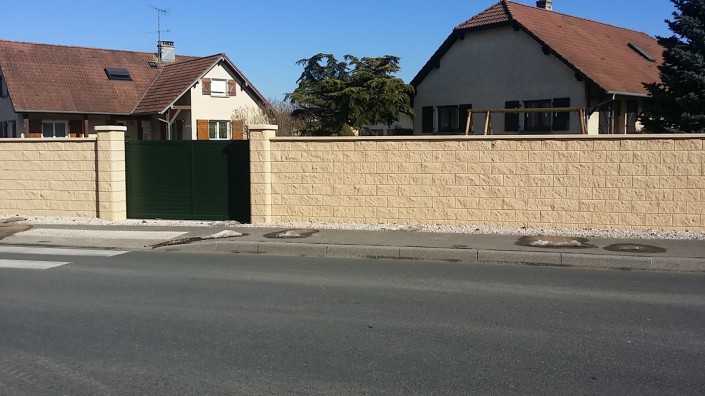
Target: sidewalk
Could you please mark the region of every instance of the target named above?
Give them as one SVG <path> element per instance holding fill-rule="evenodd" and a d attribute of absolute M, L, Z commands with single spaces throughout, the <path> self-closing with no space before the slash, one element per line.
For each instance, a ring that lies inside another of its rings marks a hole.
<path fill-rule="evenodd" d="M 551 237 L 536 237 L 529 241 L 540 246 L 523 246 L 518 244 L 520 237 L 512 235 L 483 235 L 434 233 L 403 231 L 375 231 L 319 230 L 306 237 L 303 233 L 288 233 L 282 238 L 269 238 L 264 235 L 286 231 L 281 228 L 239 227 L 192 227 L 61 225 L 34 225 L 31 229 L 14 233 L 0 240 L 0 245 L 25 245 L 133 250 L 151 250 L 198 253 L 234 253 L 321 257 L 401 259 L 474 263 L 502 263 L 635 270 L 705 272 L 705 240 L 629 240 L 623 239 L 555 240 Z M 227 230 L 231 230 L 246 235 L 221 239 L 197 240 Z M 156 248 L 155 245 L 180 242 L 184 242 Z M 566 245 L 584 245 L 588 247 L 571 247 Z M 605 250 L 613 246 L 617 251 Z"/>

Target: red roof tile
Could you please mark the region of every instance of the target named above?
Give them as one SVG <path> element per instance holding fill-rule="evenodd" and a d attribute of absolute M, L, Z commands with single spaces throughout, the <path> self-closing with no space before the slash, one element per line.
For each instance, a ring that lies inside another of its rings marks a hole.
<path fill-rule="evenodd" d="M 198 80 L 201 76 L 213 67 L 219 60 L 223 59 L 224 55 L 219 54 L 213 56 L 195 59 L 165 66 L 162 72 L 155 80 L 142 99 L 134 110 L 134 114 L 153 113 L 161 113 L 188 90 L 194 82 Z"/>
<path fill-rule="evenodd" d="M 267 101 L 224 54 L 200 58 L 189 56 L 176 56 L 176 62 L 160 68 L 148 65 L 156 58 L 153 53 L 29 43 L 0 40 L 0 69 L 6 82 L 14 110 L 18 112 L 38 112 L 129 115 L 138 111 L 142 113 L 161 112 L 176 100 L 220 59 L 226 60 L 230 66 L 245 82 L 245 87 L 261 102 L 267 106 Z M 131 77 L 131 81 L 110 80 L 106 74 L 105 68 L 127 69 Z"/>
<path fill-rule="evenodd" d="M 663 48 L 659 46 L 656 39 L 644 33 L 572 16 L 510 1 L 503 0 L 456 27 L 455 32 L 469 31 L 513 23 L 523 28 L 538 41 L 544 44 L 568 64 L 606 91 L 641 95 L 648 94 L 642 84 L 660 80 L 657 66 L 662 62 Z M 452 44 L 457 36 L 452 34 L 412 83 L 418 84 L 425 76 L 438 58 L 442 56 Z M 629 47 L 629 43 L 635 44 L 648 52 L 657 61 L 653 63 Z"/>

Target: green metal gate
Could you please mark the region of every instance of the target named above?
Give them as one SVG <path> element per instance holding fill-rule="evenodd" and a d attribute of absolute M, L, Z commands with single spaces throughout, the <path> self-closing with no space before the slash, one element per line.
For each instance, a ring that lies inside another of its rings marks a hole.
<path fill-rule="evenodd" d="M 152 219 L 214 220 L 234 220 L 244 223 L 250 223 L 249 141 L 127 141 L 126 146 L 127 210 L 127 218 Z"/>

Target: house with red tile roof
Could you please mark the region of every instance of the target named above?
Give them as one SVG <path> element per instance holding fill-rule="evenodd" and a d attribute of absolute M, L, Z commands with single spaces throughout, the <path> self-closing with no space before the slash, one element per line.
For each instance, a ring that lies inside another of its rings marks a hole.
<path fill-rule="evenodd" d="M 411 82 L 416 89 L 414 104 L 416 115 L 414 126 L 415 134 L 443 134 L 466 133 L 467 109 L 577 108 L 585 113 L 538 112 L 492 113 L 491 123 L 495 134 L 552 133 L 556 134 L 581 133 L 584 119 L 586 133 L 634 133 L 642 130 L 637 118 L 649 96 L 643 84 L 659 81 L 658 65 L 662 62 L 662 49 L 654 38 L 644 33 L 564 14 L 553 10 L 552 1 L 538 1 L 536 7 L 506 0 L 501 1 L 457 26 Z M 482 131 L 485 116 L 473 117 L 474 130 Z"/>
<path fill-rule="evenodd" d="M 231 118 L 237 108 L 267 109 L 269 103 L 226 55 L 221 53 L 206 57 L 176 56 L 173 42 L 160 41 L 158 54 L 151 53 L 8 41 L 0 41 L 0 137 L 29 138 L 87 137 L 96 125 L 115 124 L 127 126 L 127 139 L 162 140 L 200 140 L 241 138 L 241 132 L 232 126 Z"/>

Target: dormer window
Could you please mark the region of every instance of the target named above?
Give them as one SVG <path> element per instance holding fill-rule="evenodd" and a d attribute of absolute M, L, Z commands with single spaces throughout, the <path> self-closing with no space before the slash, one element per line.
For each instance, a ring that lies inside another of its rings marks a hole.
<path fill-rule="evenodd" d="M 132 79 L 129 73 L 126 69 L 122 68 L 109 68 L 111 67 L 105 68 L 105 70 L 106 74 L 110 80 L 131 81 L 132 81 Z"/>

